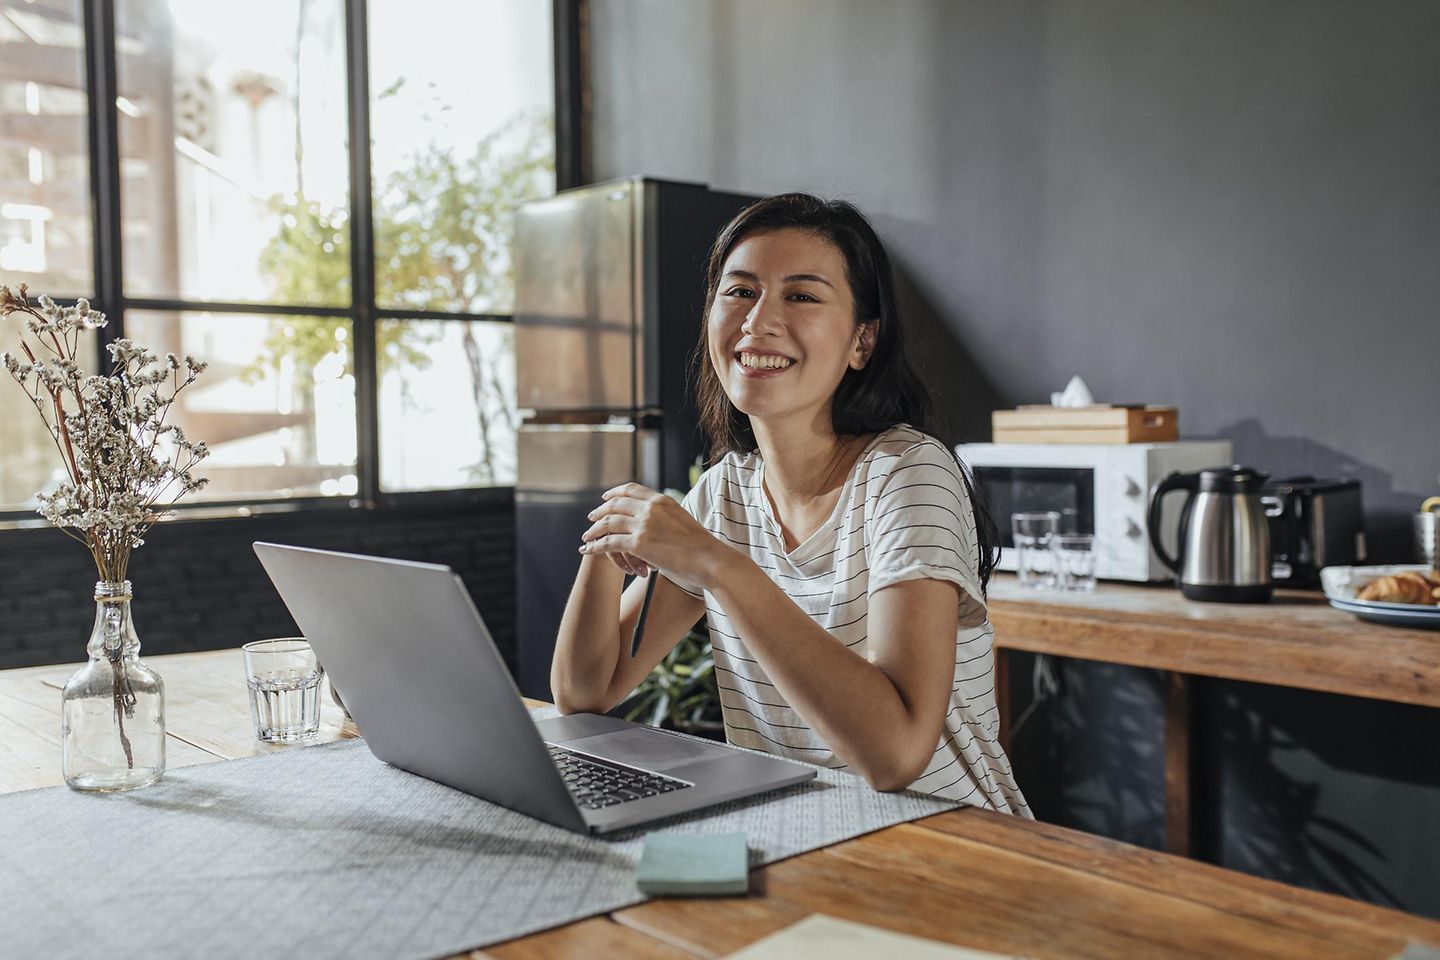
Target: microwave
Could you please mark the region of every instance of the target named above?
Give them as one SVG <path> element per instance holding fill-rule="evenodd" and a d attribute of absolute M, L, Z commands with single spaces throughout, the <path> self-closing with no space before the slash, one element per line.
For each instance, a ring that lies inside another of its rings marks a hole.
<path fill-rule="evenodd" d="M 1016 564 L 1010 519 L 1012 513 L 1054 511 L 1061 513 L 1061 533 L 1094 534 L 1097 572 L 1098 578 L 1142 582 L 1173 580 L 1173 576 L 1151 548 L 1147 527 L 1150 492 L 1159 481 L 1174 471 L 1190 472 L 1232 463 L 1233 450 L 1229 440 L 1118 444 L 971 443 L 957 445 L 956 453 L 969 468 L 1000 532 L 1003 548 L 998 569 L 1014 571 Z M 1163 505 L 1160 536 L 1167 548 L 1174 552 L 1183 497 L 1168 497 Z"/>

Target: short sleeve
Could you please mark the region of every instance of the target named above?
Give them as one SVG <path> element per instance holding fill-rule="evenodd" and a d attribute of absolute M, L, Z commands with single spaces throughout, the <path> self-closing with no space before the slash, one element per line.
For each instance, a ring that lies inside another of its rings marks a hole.
<path fill-rule="evenodd" d="M 882 476 L 875 477 L 877 490 L 867 523 L 867 547 L 869 566 L 869 593 L 911 579 L 935 579 L 955 583 L 984 607 L 985 598 L 978 574 L 979 545 L 974 509 L 957 460 L 943 445 L 931 438 L 914 444 L 887 464 Z"/>
<path fill-rule="evenodd" d="M 712 467 L 703 474 L 681 501 L 685 510 L 703 526 L 710 530 L 709 521 L 712 509 L 712 499 L 710 489 L 714 479 L 716 468 Z M 703 592 L 693 583 L 668 571 L 662 570 L 663 575 L 685 593 L 695 599 L 704 600 Z"/>

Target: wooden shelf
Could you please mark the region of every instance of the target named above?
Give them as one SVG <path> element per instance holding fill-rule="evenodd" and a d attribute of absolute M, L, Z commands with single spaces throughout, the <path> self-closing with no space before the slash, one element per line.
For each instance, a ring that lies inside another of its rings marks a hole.
<path fill-rule="evenodd" d="M 990 612 L 997 647 L 1224 678 L 1440 708 L 1440 632 L 1371 624 L 1330 606 L 1319 592 L 1280 590 L 1270 604 L 1223 604 L 1188 601 L 1173 586 L 1101 583 L 1092 595 L 1021 590 L 1012 574 L 997 574 L 990 586 Z"/>

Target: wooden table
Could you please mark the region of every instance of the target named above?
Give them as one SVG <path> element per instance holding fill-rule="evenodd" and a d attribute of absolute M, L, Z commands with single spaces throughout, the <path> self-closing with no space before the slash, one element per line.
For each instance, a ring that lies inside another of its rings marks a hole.
<path fill-rule="evenodd" d="M 749 898 L 653 901 L 471 953 L 469 958 L 622 958 L 626 960 L 722 956 L 815 912 L 976 948 L 1036 957 L 1270 957 L 1384 958 L 1400 951 L 1409 938 L 1440 945 L 1440 922 L 1277 883 L 1061 828 L 964 808 L 880 831 L 756 870 Z M 166 680 L 170 765 L 176 767 L 299 747 L 268 747 L 253 741 L 238 650 L 146 658 Z M 0 792 L 60 784 L 58 687 L 71 670 L 63 666 L 0 671 Z M 334 723 L 338 712 L 327 702 L 321 740 L 356 735 L 353 726 Z"/>
<path fill-rule="evenodd" d="M 1193 847 L 1193 712 L 1190 676 L 1202 676 L 1269 684 L 1440 708 L 1440 632 L 1371 624 L 1332 607 L 1319 592 L 1279 590 L 1270 604 L 1224 604 L 1187 601 L 1174 586 L 1101 583 L 1092 595 L 1021 590 L 1012 574 L 996 575 L 990 587 L 990 618 L 995 628 L 997 695 L 1000 699 L 1001 739 L 1008 746 L 1008 649 L 1165 670 L 1168 674 L 1165 718 L 1167 850 L 1187 856 Z"/>

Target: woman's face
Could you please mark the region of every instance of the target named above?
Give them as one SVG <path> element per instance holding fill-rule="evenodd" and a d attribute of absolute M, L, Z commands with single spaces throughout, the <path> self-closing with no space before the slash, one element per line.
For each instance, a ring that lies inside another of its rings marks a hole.
<path fill-rule="evenodd" d="M 830 401 L 847 369 L 861 369 L 868 358 L 874 325 L 855 323 L 854 304 L 841 250 L 820 235 L 800 229 L 783 229 L 752 234 L 735 246 L 727 257 L 707 320 L 708 354 L 725 392 L 736 408 L 753 419 L 812 418 L 823 413 L 827 424 Z"/>

